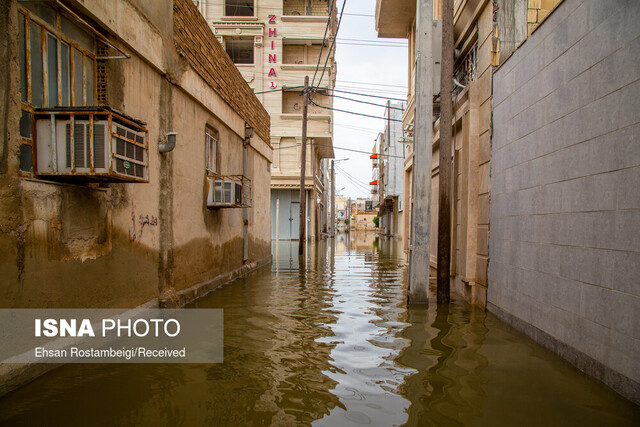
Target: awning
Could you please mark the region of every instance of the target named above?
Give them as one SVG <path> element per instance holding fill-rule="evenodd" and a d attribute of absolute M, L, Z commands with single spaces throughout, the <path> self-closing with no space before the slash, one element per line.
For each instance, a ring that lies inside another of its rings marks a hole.
<path fill-rule="evenodd" d="M 373 153 L 375 154 L 370 155 L 370 159 L 378 159 L 378 157 L 379 157 L 377 153 Z"/>
<path fill-rule="evenodd" d="M 372 181 L 368 184 L 373 185 L 378 185 L 378 180 L 373 180 L 375 181 Z"/>

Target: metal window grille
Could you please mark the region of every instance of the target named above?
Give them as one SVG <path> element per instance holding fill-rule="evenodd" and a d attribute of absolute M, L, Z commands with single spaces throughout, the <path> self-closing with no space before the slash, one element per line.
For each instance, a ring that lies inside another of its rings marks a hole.
<path fill-rule="evenodd" d="M 477 80 L 478 52 L 478 42 L 476 42 L 467 53 L 460 65 L 454 74 L 455 79 L 461 84 L 466 86 L 469 82 Z M 459 93 L 462 89 L 457 86 L 453 89 L 455 93 Z"/>

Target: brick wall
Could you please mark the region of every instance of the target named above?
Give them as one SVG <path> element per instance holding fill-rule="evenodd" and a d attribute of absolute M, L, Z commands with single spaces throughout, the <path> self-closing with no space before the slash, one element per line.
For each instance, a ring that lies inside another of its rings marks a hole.
<path fill-rule="evenodd" d="M 527 21 L 527 29 L 528 35 L 531 35 L 538 26 L 551 12 L 562 0 L 528 0 Z"/>
<path fill-rule="evenodd" d="M 640 1 L 564 0 L 535 32 L 494 74 L 494 100 L 491 169 L 491 197 L 488 294 L 489 309 L 513 319 L 532 335 L 580 367 L 636 401 L 640 396 L 640 182 Z"/>
<path fill-rule="evenodd" d="M 174 34 L 176 46 L 179 53 L 184 56 L 203 79 L 248 123 L 253 126 L 257 135 L 268 144 L 270 140 L 270 116 L 255 95 L 213 34 L 207 23 L 191 0 L 174 0 Z"/>

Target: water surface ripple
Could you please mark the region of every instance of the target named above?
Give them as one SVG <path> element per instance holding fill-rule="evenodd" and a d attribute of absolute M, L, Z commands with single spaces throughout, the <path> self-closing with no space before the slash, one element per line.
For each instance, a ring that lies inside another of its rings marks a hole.
<path fill-rule="evenodd" d="M 297 257 L 297 242 L 273 243 L 274 265 L 221 287 L 190 306 L 224 309 L 224 363 L 205 365 L 67 365 L 48 374 L 0 400 L 0 425 L 241 425 L 389 426 L 398 425 L 519 425 L 640 425 L 640 409 L 490 315 L 455 298 L 449 306 L 406 306 L 406 267 L 400 242 L 362 234 L 354 238 L 339 235 L 334 246 L 324 242 L 310 245 L 304 258 Z"/>

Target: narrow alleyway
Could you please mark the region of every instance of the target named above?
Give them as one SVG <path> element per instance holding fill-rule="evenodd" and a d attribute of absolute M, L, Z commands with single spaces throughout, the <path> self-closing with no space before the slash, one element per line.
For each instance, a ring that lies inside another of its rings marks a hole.
<path fill-rule="evenodd" d="M 577 371 L 574 367 L 487 313 L 454 298 L 450 306 L 406 307 L 405 266 L 401 242 L 361 234 L 353 238 L 339 234 L 334 248 L 323 242 L 310 246 L 304 265 L 299 264 L 296 242 L 273 243 L 273 266 L 219 288 L 192 306 L 224 308 L 224 364 L 211 365 L 65 365 L 0 400 L 0 425 L 45 425 L 51 420 L 66 420 L 69 425 L 307 425 L 488 425 L 638 425 L 640 410 L 605 386 Z"/>

